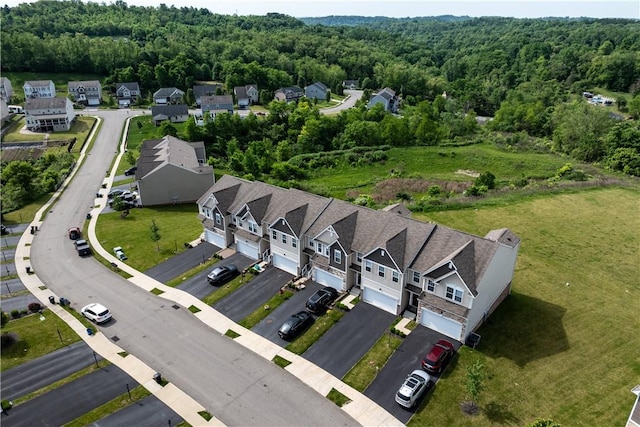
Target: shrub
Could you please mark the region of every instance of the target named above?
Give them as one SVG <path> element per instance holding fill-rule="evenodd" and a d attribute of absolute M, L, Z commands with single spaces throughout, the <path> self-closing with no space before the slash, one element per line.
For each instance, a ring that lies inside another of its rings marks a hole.
<path fill-rule="evenodd" d="M 14 332 L 5 332 L 0 335 L 0 343 L 3 348 L 11 346 L 19 340 L 19 336 Z"/>
<path fill-rule="evenodd" d="M 0 326 L 3 327 L 6 325 L 9 319 L 7 314 L 3 311 L 1 313 L 1 321 Z"/>
<path fill-rule="evenodd" d="M 8 410 L 12 408 L 12 404 L 10 401 L 6 400 L 2 400 L 0 404 L 3 412 Z"/>
<path fill-rule="evenodd" d="M 11 313 L 11 317 L 14 319 L 16 319 L 20 317 L 20 311 L 18 310 L 12 310 Z"/>
<path fill-rule="evenodd" d="M 30 303 L 28 306 L 28 310 L 31 312 L 39 312 L 42 308 L 41 304 L 34 302 L 35 303 Z"/>

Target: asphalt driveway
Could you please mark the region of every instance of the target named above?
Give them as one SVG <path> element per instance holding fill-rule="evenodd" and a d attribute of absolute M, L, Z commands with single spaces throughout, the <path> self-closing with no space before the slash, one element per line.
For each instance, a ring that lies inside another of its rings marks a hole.
<path fill-rule="evenodd" d="M 303 310 L 305 310 L 305 304 L 308 298 L 323 286 L 311 281 L 307 281 L 305 288 L 294 293 L 292 297 L 279 306 L 253 328 L 252 331 L 262 336 L 276 344 L 285 347 L 290 343 L 280 338 L 277 332 L 284 321 L 288 319 L 291 315 Z"/>
<path fill-rule="evenodd" d="M 179 276 L 181 274 L 192 269 L 210 258 L 213 254 L 219 252 L 220 248 L 207 242 L 202 242 L 196 246 L 178 254 L 144 272 L 148 276 L 160 282 L 164 283 Z"/>
<path fill-rule="evenodd" d="M 406 424 L 425 398 L 431 392 L 433 384 L 421 400 L 412 410 L 405 409 L 395 402 L 395 394 L 407 375 L 415 369 L 421 369 L 421 361 L 434 343 L 441 339 L 445 339 L 454 344 L 456 351 L 461 344 L 420 324 L 409 334 L 380 371 L 374 380 L 365 391 L 365 395 L 377 403 L 402 422 Z M 438 380 L 439 376 L 430 374 L 434 383 Z M 446 376 L 446 366 L 443 372 Z"/>
<path fill-rule="evenodd" d="M 207 276 L 215 267 L 233 264 L 237 266 L 239 270 L 241 270 L 249 265 L 251 265 L 253 261 L 244 255 L 239 253 L 236 253 L 224 259 L 219 261 L 210 268 L 199 273 L 184 281 L 184 282 L 177 286 L 177 288 L 190 294 L 199 299 L 201 299 L 210 294 L 218 289 L 218 287 L 210 285 L 207 280 Z"/>
<path fill-rule="evenodd" d="M 23 426 L 27 427 L 36 426 L 48 426 L 55 427 L 65 424 L 119 396 L 127 393 L 126 387 L 127 383 L 132 390 L 139 384 L 123 371 L 114 365 L 110 365 L 48 392 L 11 409 L 7 414 L 2 417 L 2 427 Z"/>
<path fill-rule="evenodd" d="M 293 275 L 277 268 L 271 266 L 252 278 L 250 282 L 246 284 L 214 305 L 215 309 L 235 322 L 238 322 L 244 318 L 266 302 L 272 297 L 279 292 L 280 288 L 293 278 Z"/>
<path fill-rule="evenodd" d="M 97 354 L 94 360 L 93 352 L 84 341 L 80 341 L 50 353 L 38 358 L 2 372 L 1 393 L 3 399 L 14 400 L 31 392 L 42 388 L 68 376 L 92 364 L 97 360 L 101 364 L 102 357 Z"/>
<path fill-rule="evenodd" d="M 183 421 L 182 418 L 153 395 L 144 398 L 125 408 L 97 421 L 89 425 L 93 427 L 119 427 L 124 426 L 147 427 L 153 427 L 169 425 L 177 425 Z"/>
<path fill-rule="evenodd" d="M 389 328 L 396 316 L 364 302 L 360 302 L 349 312 L 302 355 L 306 359 L 329 372 L 338 378 L 342 378 L 361 358 L 370 348 Z"/>

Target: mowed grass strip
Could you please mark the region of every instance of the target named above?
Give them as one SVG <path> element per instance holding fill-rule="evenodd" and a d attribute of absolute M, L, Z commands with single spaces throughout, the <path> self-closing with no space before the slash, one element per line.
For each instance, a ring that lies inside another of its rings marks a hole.
<path fill-rule="evenodd" d="M 275 295 L 268 301 L 264 305 L 259 307 L 252 313 L 240 321 L 239 324 L 247 329 L 251 329 L 263 319 L 270 313 L 280 305 L 293 296 L 293 292 L 289 291 L 285 291 L 281 294 L 279 293 Z"/>
<path fill-rule="evenodd" d="M 323 335 L 336 323 L 345 315 L 341 310 L 328 310 L 327 313 L 317 318 L 313 325 L 306 331 L 287 346 L 286 349 L 296 354 L 301 355 Z"/>
<path fill-rule="evenodd" d="M 129 398 L 129 393 L 125 393 L 110 401 L 96 408 L 71 422 L 63 425 L 66 427 L 80 427 L 89 425 L 109 415 L 138 402 L 151 394 L 147 389 L 140 385 L 130 390 L 130 394 L 131 398 Z"/>
<path fill-rule="evenodd" d="M 541 418 L 551 418 L 562 425 L 581 426 L 624 425 L 633 404 L 633 396 L 630 392 L 640 377 L 638 319 L 638 302 L 640 298 L 638 251 L 640 244 L 640 193 L 636 190 L 610 188 L 542 198 L 493 209 L 431 213 L 428 219 L 455 228 L 482 235 L 492 229 L 508 227 L 522 238 L 511 295 L 479 330 L 482 340 L 476 351 L 463 346 L 455 369 L 449 370 L 430 395 L 428 405 L 411 419 L 409 426 L 436 425 L 467 425 L 482 426 L 505 425 L 522 426 Z M 485 365 L 488 376 L 480 398 L 480 414 L 474 417 L 463 415 L 457 405 L 466 398 L 464 388 L 466 367 L 480 359 Z"/>
<path fill-rule="evenodd" d="M 197 218 L 197 204 L 180 205 L 170 206 L 147 207 L 140 209 L 131 209 L 128 216 L 121 218 L 119 211 L 100 215 L 97 220 L 96 233 L 100 243 L 106 250 L 112 253 L 113 247 L 121 246 L 129 259 L 123 262 L 140 271 L 144 271 L 186 250 L 184 243 L 192 241 L 202 233 L 202 225 Z M 160 240 L 156 242 L 151 240 L 151 227 L 153 219 L 159 229 Z"/>
<path fill-rule="evenodd" d="M 1 329 L 2 333 L 15 332 L 20 339 L 11 346 L 3 346 L 1 350 L 1 372 L 64 347 L 80 340 L 79 336 L 64 322 L 57 316 L 48 310 L 42 312 L 44 320 L 40 319 L 40 314 L 34 314 L 10 321 Z"/>

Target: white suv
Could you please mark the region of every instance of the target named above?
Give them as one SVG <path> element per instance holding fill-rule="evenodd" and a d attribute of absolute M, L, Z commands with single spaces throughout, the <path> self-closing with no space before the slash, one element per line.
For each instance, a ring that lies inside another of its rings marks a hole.
<path fill-rule="evenodd" d="M 110 311 L 104 306 L 98 303 L 93 303 L 86 306 L 81 309 L 81 314 L 88 319 L 96 323 L 104 323 L 112 318 Z"/>
<path fill-rule="evenodd" d="M 415 370 L 410 374 L 408 375 L 399 389 L 396 394 L 395 399 L 397 403 L 406 408 L 412 408 L 417 403 L 419 399 L 425 392 L 429 386 L 430 382 L 430 376 L 422 370 Z"/>

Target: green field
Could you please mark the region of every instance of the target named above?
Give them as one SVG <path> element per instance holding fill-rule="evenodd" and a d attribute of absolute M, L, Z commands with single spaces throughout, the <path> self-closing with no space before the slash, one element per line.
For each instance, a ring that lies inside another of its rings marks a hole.
<path fill-rule="evenodd" d="M 564 426 L 624 426 L 635 397 L 630 391 L 640 380 L 640 337 L 638 333 L 640 290 L 639 248 L 640 244 L 640 193 L 635 190 L 603 189 L 536 199 L 499 208 L 435 213 L 426 218 L 451 227 L 481 235 L 495 228 L 508 227 L 523 238 L 513 284 L 513 292 L 479 331 L 483 339 L 475 351 L 465 347 L 423 405 L 423 409 L 410 422 L 410 426 L 525 425 L 539 418 L 551 418 Z M 481 414 L 473 417 L 462 414 L 458 405 L 465 399 L 464 378 L 466 367 L 479 359 L 485 363 L 488 375 L 480 400 Z"/>

